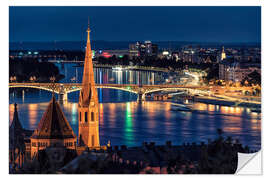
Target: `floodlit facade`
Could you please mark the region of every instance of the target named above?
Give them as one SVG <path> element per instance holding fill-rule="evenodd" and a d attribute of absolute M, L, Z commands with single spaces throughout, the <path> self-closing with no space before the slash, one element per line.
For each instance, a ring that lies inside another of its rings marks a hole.
<path fill-rule="evenodd" d="M 98 148 L 100 147 L 99 138 L 99 105 L 97 92 L 95 88 L 94 73 L 93 68 L 91 48 L 90 39 L 90 30 L 89 25 L 87 31 L 88 34 L 87 39 L 87 43 L 85 55 L 84 70 L 83 75 L 82 88 L 80 92 L 80 94 L 78 106 L 78 112 L 79 120 L 78 125 L 79 123 L 78 146 L 79 146 L 91 148 Z"/>

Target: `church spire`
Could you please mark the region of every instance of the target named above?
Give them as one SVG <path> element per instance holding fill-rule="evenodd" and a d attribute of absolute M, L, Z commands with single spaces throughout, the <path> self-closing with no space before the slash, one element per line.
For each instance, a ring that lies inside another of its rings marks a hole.
<path fill-rule="evenodd" d="M 86 50 L 85 55 L 84 68 L 82 84 L 82 88 L 80 92 L 79 103 L 78 102 L 79 128 L 79 134 L 78 136 L 79 146 L 86 146 L 90 148 L 100 147 L 99 140 L 99 106 L 97 92 L 95 88 L 94 74 L 93 67 L 92 58 L 92 54 L 90 40 L 90 32 L 89 21 L 88 19 L 87 38 Z"/>
<path fill-rule="evenodd" d="M 15 102 L 14 107 L 14 112 L 13 119 L 12 123 L 10 127 L 14 129 L 15 130 L 22 130 L 23 129 L 21 124 L 19 120 L 17 108 L 17 104 Z"/>
<path fill-rule="evenodd" d="M 95 88 L 94 73 L 93 68 L 92 57 L 92 53 L 90 39 L 90 34 L 89 19 L 88 21 L 87 36 L 87 40 L 85 56 L 84 67 L 83 77 L 82 84 L 82 88 L 80 96 L 82 98 L 79 100 L 79 104 L 82 106 L 88 106 L 89 104 L 91 99 L 95 101 L 99 101 L 97 99 L 97 94 Z"/>

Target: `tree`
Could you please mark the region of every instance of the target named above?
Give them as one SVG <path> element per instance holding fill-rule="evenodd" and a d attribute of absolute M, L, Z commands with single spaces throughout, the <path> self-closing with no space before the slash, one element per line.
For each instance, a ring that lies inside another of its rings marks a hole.
<path fill-rule="evenodd" d="M 242 85 L 251 86 L 252 84 L 257 85 L 259 85 L 260 87 L 261 83 L 261 76 L 260 72 L 259 74 L 256 70 L 246 76 L 241 82 Z"/>

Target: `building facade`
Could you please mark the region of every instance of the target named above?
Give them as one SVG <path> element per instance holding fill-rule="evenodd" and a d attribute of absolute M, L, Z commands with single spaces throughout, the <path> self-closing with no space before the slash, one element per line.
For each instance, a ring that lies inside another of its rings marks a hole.
<path fill-rule="evenodd" d="M 219 79 L 222 80 L 236 82 L 240 82 L 251 73 L 254 71 L 257 71 L 258 73 L 262 73 L 261 72 L 260 64 L 241 63 L 236 61 L 230 62 L 225 60 L 219 64 Z"/>
<path fill-rule="evenodd" d="M 130 58 L 137 57 L 142 57 L 153 56 L 157 56 L 158 54 L 158 45 L 156 44 L 154 44 L 150 41 L 146 41 L 143 43 L 138 42 L 134 44 L 130 44 L 129 47 L 129 54 Z"/>

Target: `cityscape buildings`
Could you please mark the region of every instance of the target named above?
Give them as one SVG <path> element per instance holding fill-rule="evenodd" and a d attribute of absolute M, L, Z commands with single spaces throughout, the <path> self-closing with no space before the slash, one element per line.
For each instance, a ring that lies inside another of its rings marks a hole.
<path fill-rule="evenodd" d="M 76 42 L 59 42 L 59 44 L 67 44 L 71 47 L 76 44 L 76 50 L 62 48 L 46 49 L 41 44 L 51 44 L 47 42 L 32 42 L 33 48 L 16 48 L 9 53 L 9 98 L 10 102 L 9 151 L 9 174 L 232 174 L 237 171 L 238 153 L 253 153 L 261 150 L 261 49 L 259 43 L 226 43 L 217 37 L 209 37 L 208 43 L 194 41 L 196 32 L 203 32 L 203 26 L 214 21 L 200 23 L 200 31 L 196 27 L 182 26 L 186 17 L 180 21 L 181 26 L 170 26 L 169 18 L 160 25 L 160 20 L 156 16 L 158 28 L 154 31 L 137 36 L 132 36 L 132 40 L 123 42 L 113 41 L 109 43 L 111 35 L 107 36 L 107 41 L 98 41 L 102 46 L 93 43 L 88 20 L 86 47 L 81 38 Z M 168 30 L 172 32 L 170 38 L 175 39 L 185 36 L 190 32 L 179 33 L 184 27 L 193 32 L 191 42 L 173 41 L 156 41 L 166 39 Z M 127 28 L 131 20 L 127 21 L 117 21 L 123 34 L 114 37 L 123 40 L 126 32 L 130 35 L 135 28 Z M 102 30 L 109 28 L 102 20 L 95 24 L 95 40 Z M 77 26 L 68 23 L 71 29 L 67 28 L 63 30 L 75 30 L 66 33 L 75 37 Z M 67 13 L 60 26 L 55 22 L 55 30 L 61 30 L 64 20 L 71 21 Z M 145 39 L 144 35 L 152 41 L 135 42 L 139 39 Z M 134 22 L 142 23 L 137 13 Z M 82 9 L 82 17 L 91 12 Z M 191 25 L 197 18 L 187 21 Z M 120 8 L 110 16 L 119 13 Z M 229 13 L 225 13 L 226 20 L 228 20 Z M 103 28 L 97 29 L 100 22 Z M 81 12 L 71 14 L 75 17 Z M 205 32 L 200 36 L 208 36 Z M 100 11 L 95 11 L 95 17 Z M 211 38 L 217 43 L 211 43 Z M 37 28 L 40 22 L 36 21 Z M 148 29 L 139 27 L 145 31 Z"/>
<path fill-rule="evenodd" d="M 150 41 L 145 41 L 144 43 L 138 42 L 134 44 L 129 44 L 129 55 L 131 58 L 134 57 L 143 57 L 152 56 L 156 57 L 158 54 L 158 45 L 156 44 L 154 44 Z"/>

